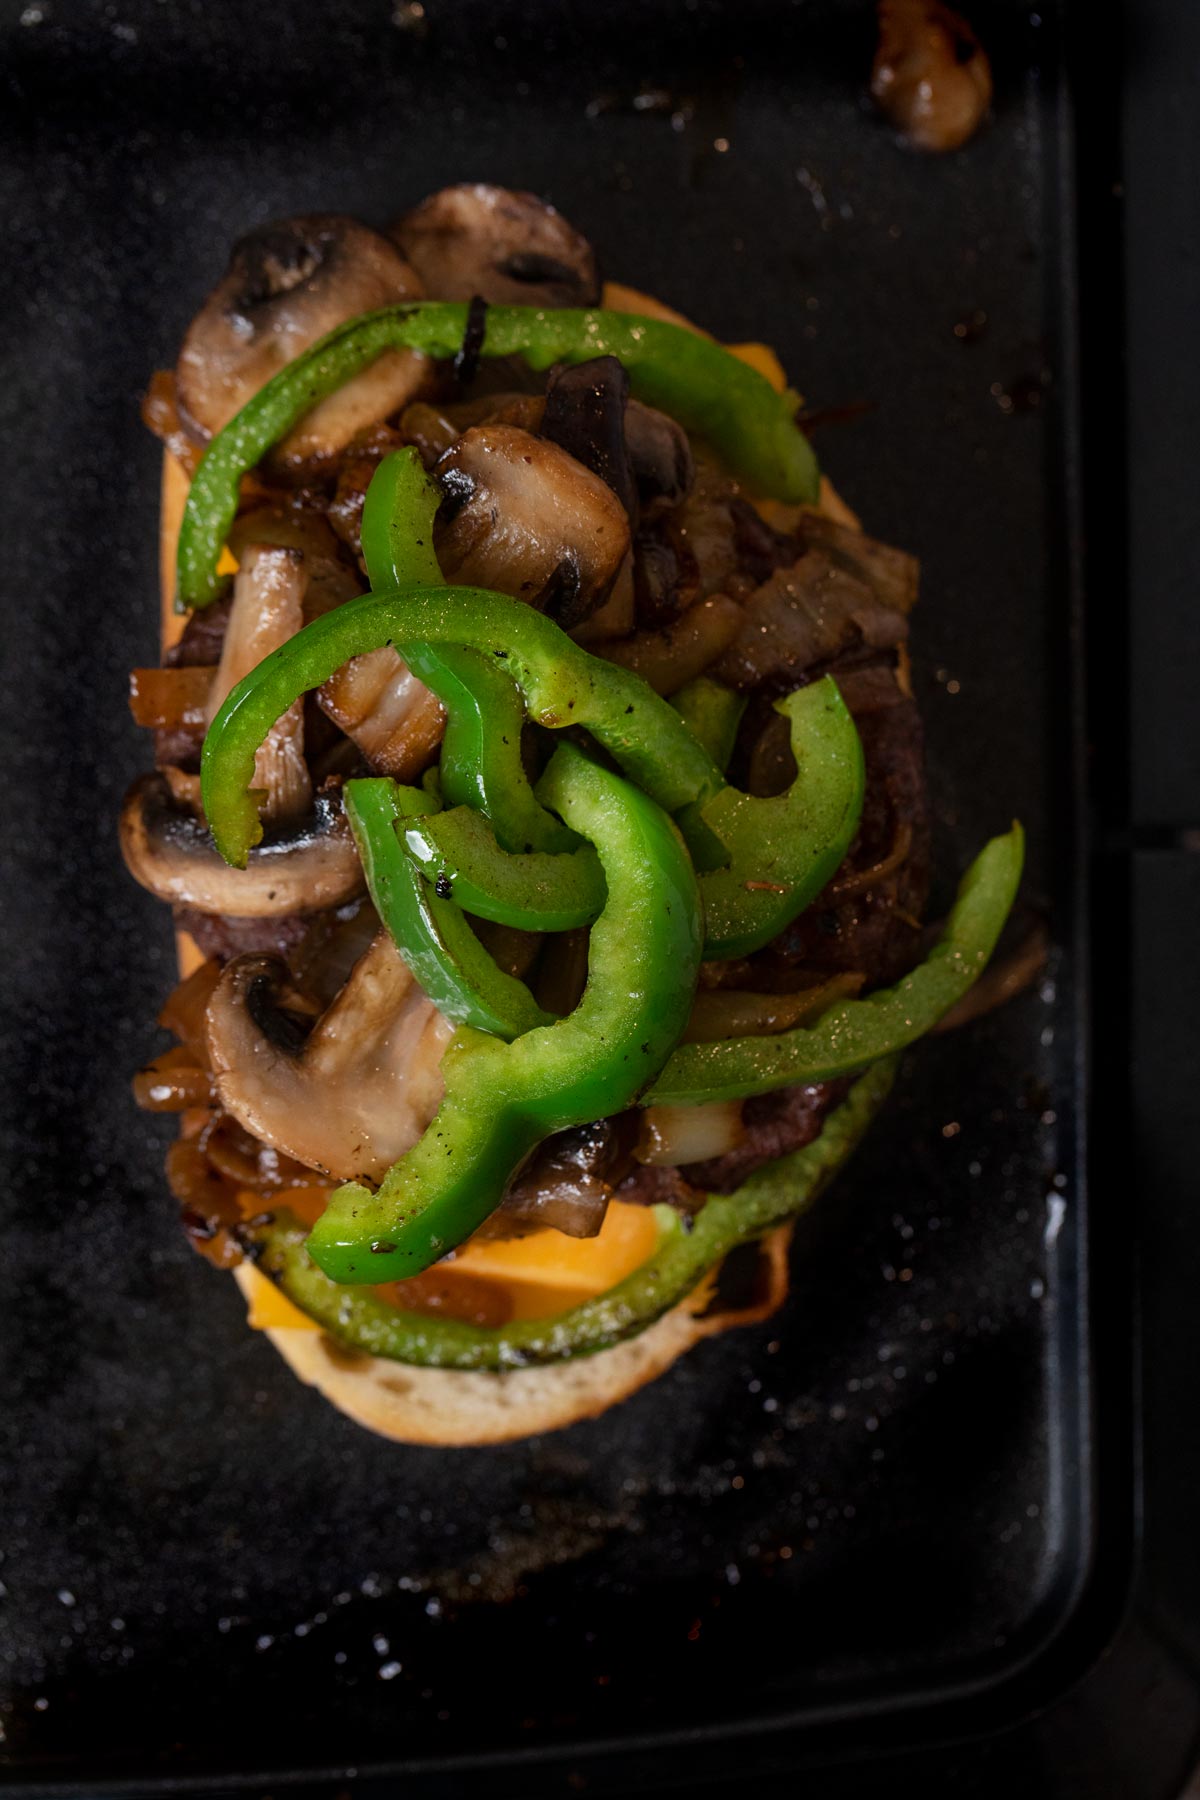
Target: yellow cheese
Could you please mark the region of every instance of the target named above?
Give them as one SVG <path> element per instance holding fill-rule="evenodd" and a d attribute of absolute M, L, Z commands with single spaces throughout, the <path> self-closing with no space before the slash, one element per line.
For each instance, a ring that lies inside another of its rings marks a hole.
<path fill-rule="evenodd" d="M 571 1297 L 570 1303 L 598 1294 L 620 1282 L 650 1256 L 657 1239 L 657 1228 L 651 1208 L 616 1201 L 610 1202 L 600 1233 L 594 1238 L 574 1239 L 554 1230 L 539 1231 L 518 1239 L 472 1241 L 444 1267 L 502 1281 L 505 1286 L 519 1282 L 556 1290 Z"/>
<path fill-rule="evenodd" d="M 248 1324 L 255 1329 L 296 1329 L 316 1331 L 321 1328 L 288 1299 L 277 1286 L 249 1264 L 243 1265 L 245 1281 L 249 1288 Z"/>
<path fill-rule="evenodd" d="M 686 317 L 655 298 L 637 289 L 619 283 L 605 282 L 602 291 L 602 306 L 608 310 L 656 319 L 682 327 L 702 337 L 709 338 L 709 334 Z"/>

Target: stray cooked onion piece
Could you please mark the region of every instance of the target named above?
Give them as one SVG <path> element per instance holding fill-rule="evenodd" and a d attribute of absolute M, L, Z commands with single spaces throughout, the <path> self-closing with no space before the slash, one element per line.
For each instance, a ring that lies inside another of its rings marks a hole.
<path fill-rule="evenodd" d="M 959 14 L 940 0 L 878 0 L 879 38 L 871 79 L 871 93 L 880 109 L 916 148 L 934 153 L 958 148 L 975 133 L 993 98 L 990 63 L 972 29 Z"/>

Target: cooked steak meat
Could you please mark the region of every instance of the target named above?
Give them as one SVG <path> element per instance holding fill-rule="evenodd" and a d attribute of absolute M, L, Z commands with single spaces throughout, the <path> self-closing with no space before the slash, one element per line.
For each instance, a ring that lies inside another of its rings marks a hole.
<path fill-rule="evenodd" d="M 898 650 L 908 636 L 905 616 L 882 603 L 865 580 L 851 574 L 823 548 L 812 548 L 789 567 L 778 568 L 752 593 L 745 606 L 741 633 L 713 667 L 712 674 L 743 692 L 785 693 L 833 668 Z"/>
<path fill-rule="evenodd" d="M 823 897 L 749 962 L 753 972 L 746 985 L 770 989 L 781 984 L 791 990 L 844 969 L 864 973 L 868 989 L 893 982 L 916 959 L 930 876 L 930 831 L 923 767 L 923 727 L 915 702 L 902 692 L 894 670 L 874 666 L 839 676 L 842 692 L 856 720 L 863 745 L 867 779 L 863 812 L 857 837 L 848 857 Z"/>

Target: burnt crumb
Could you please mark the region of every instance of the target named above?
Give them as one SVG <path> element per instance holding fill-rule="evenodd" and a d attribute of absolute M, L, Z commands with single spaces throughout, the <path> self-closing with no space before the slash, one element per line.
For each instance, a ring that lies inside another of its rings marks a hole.
<path fill-rule="evenodd" d="M 991 395 L 1002 412 L 1009 414 L 1025 414 L 1039 410 L 1051 384 L 1051 370 L 1043 367 L 1019 376 L 1006 384 L 996 381 L 991 386 Z"/>
<path fill-rule="evenodd" d="M 983 309 L 976 309 L 954 323 L 953 334 L 960 342 L 969 345 L 979 342 L 986 334 L 988 323 L 988 314 Z"/>

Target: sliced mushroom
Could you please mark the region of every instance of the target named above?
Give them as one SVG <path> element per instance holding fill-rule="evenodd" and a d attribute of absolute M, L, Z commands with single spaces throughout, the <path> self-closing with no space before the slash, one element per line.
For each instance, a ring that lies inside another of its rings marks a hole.
<path fill-rule="evenodd" d="M 641 521 L 648 523 L 681 502 L 691 489 L 695 478 L 695 467 L 689 439 L 681 426 L 666 414 L 635 399 L 629 399 L 625 409 L 625 436 L 628 455 L 636 485 Z"/>
<path fill-rule="evenodd" d="M 207 1010 L 207 1042 L 218 1091 L 224 1107 L 257 1138 L 314 1169 L 341 1178 L 378 1177 L 420 1137 L 442 1096 L 441 1056 L 454 1029 L 425 996 L 385 931 L 380 932 L 324 1015 L 313 1025 L 281 1004 L 289 971 L 279 959 L 254 955 L 239 958 L 226 967 Z"/>
<path fill-rule="evenodd" d="M 491 303 L 555 307 L 595 305 L 600 295 L 596 257 L 590 245 L 553 207 L 532 194 L 485 184 L 451 186 L 429 197 L 391 228 L 391 234 L 433 298 L 465 302 L 477 295 Z"/>
<path fill-rule="evenodd" d="M 637 520 L 637 494 L 625 435 L 625 413 L 629 392 L 628 376 L 616 357 L 609 355 L 552 371 L 547 385 L 540 434 L 546 440 L 556 444 L 605 481 L 620 500 L 632 522 Z"/>
<path fill-rule="evenodd" d="M 258 228 L 236 243 L 224 278 L 213 291 L 186 334 L 176 370 L 178 402 L 186 421 L 203 437 L 220 430 L 275 373 L 335 326 L 364 312 L 423 296 L 418 276 L 388 239 L 353 220 L 333 215 L 309 215 Z M 419 391 L 428 376 L 428 361 L 413 351 L 390 351 L 315 407 L 273 456 L 276 465 L 287 468 L 336 455 L 359 429 L 398 410 Z"/>
<path fill-rule="evenodd" d="M 264 505 L 238 516 L 230 530 L 227 541 L 230 551 L 241 563 L 250 544 L 292 547 L 303 554 L 305 579 L 303 610 L 305 624 L 360 593 L 363 584 L 342 559 L 338 540 L 324 516 L 304 506 Z"/>
<path fill-rule="evenodd" d="M 325 1010 L 348 980 L 355 965 L 371 946 L 380 928 L 379 918 L 369 898 L 365 897 L 310 919 L 302 941 L 284 955 L 293 976 L 306 1000 L 311 1002 L 314 1016 Z"/>
<path fill-rule="evenodd" d="M 232 869 L 220 856 L 208 830 L 194 812 L 178 806 L 164 773 L 156 771 L 137 780 L 125 798 L 120 821 L 120 842 L 126 864 L 137 882 L 161 899 L 204 912 L 242 918 L 267 918 L 318 911 L 347 902 L 363 890 L 362 868 L 339 800 L 331 795 L 317 795 L 310 813 L 300 822 L 266 834 L 263 842 L 251 851 L 246 870 Z"/>
<path fill-rule="evenodd" d="M 415 780 L 431 762 L 444 733 L 445 713 L 440 701 L 413 674 L 394 649 L 383 647 L 345 663 L 317 692 L 321 708 L 358 747 L 375 771 L 408 782 Z"/>
<path fill-rule="evenodd" d="M 209 726 L 232 689 L 270 653 L 297 633 L 304 625 L 305 560 L 301 550 L 277 545 L 249 544 L 243 551 L 219 664 L 206 709 Z M 303 700 L 296 700 L 273 726 L 255 758 L 255 787 L 264 793 L 259 810 L 265 823 L 294 819 L 308 810 L 313 785 L 304 758 Z"/>
<path fill-rule="evenodd" d="M 538 605 L 567 630 L 594 614 L 612 589 L 630 549 L 630 527 L 626 511 L 607 484 L 560 448 L 514 426 L 494 424 L 469 429 L 440 460 L 434 472 L 446 496 L 434 531 L 439 565 L 449 581 L 493 589 Z"/>
<path fill-rule="evenodd" d="M 991 104 L 993 85 L 989 59 L 964 17 L 940 0 L 878 0 L 879 37 L 871 78 L 871 94 L 882 112 L 913 146 L 923 151 L 943 152 L 962 146 L 975 132 Z"/>

